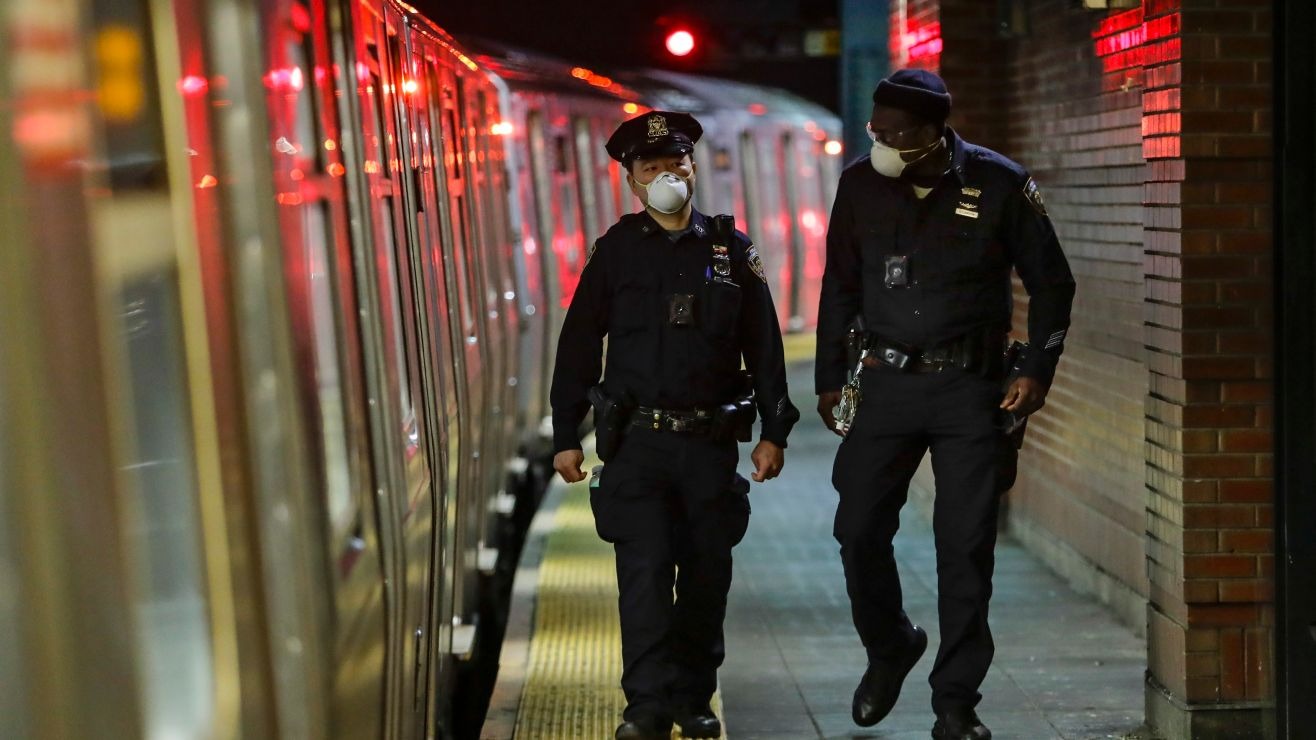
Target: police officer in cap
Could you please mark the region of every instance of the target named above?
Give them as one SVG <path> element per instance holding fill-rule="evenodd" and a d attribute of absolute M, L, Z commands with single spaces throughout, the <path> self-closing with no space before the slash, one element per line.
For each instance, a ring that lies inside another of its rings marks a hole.
<path fill-rule="evenodd" d="M 706 217 L 690 205 L 697 174 L 691 153 L 703 130 L 693 116 L 655 110 L 622 123 L 606 144 L 607 153 L 624 167 L 628 184 L 645 209 L 625 216 L 594 244 L 563 323 L 551 391 L 556 470 L 568 483 L 583 480 L 580 426 L 590 406 L 589 397 L 602 372 L 603 338 L 607 336 L 607 362 L 600 397 L 628 411 L 621 440 L 589 484 L 597 533 L 615 546 L 623 654 L 622 686 L 628 703 L 616 738 L 667 738 L 674 721 L 686 737 L 718 738 L 722 725 L 709 706 L 724 653 L 722 629 L 732 570 L 731 550 L 744 534 L 749 516 L 748 482 L 736 475 L 737 440 L 723 428 L 731 410 L 738 409 L 745 436 L 756 406 L 762 434 L 751 456 L 754 481 L 768 481 L 781 471 L 788 434 L 800 414 L 788 398 L 781 333 L 760 258 L 750 240 L 724 217 Z M 595 403 L 601 454 L 604 422 Z"/>
<path fill-rule="evenodd" d="M 826 268 L 821 291 L 816 370 L 817 406 L 825 424 L 837 432 L 833 415 L 848 373 L 844 336 L 857 316 L 866 327 L 866 354 L 860 376 L 861 401 L 834 462 L 833 484 L 840 494 L 833 532 L 839 542 L 854 622 L 868 655 L 868 667 L 854 695 L 853 720 L 861 726 L 877 724 L 893 707 L 904 679 L 926 649 L 928 635 L 905 616 L 892 543 L 910 480 L 930 449 L 936 489 L 933 525 L 937 556 L 940 645 L 930 676 L 935 738 L 984 740 L 992 735 L 974 711 L 994 650 L 988 617 L 997 523 L 1003 427 L 1009 417 L 1025 417 L 1042 407 L 1069 327 L 1075 283 L 1035 182 L 1020 165 L 991 150 L 964 141 L 946 124 L 952 98 L 938 75 L 922 70 L 901 70 L 878 83 L 869 128 L 873 151 L 843 171 L 829 225 Z M 1001 354 L 1011 325 L 1013 268 L 1028 292 L 1028 344 L 1009 383 Z"/>

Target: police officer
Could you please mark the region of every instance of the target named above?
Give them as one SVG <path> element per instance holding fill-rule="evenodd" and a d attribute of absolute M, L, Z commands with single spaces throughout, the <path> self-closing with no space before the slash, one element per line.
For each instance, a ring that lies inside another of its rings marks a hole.
<path fill-rule="evenodd" d="M 718 738 L 722 725 L 709 706 L 724 653 L 722 628 L 731 576 L 731 548 L 742 538 L 749 520 L 748 483 L 734 473 L 739 458 L 735 439 L 717 430 L 718 410 L 745 392 L 741 361 L 750 372 L 762 436 L 752 453 L 755 482 L 771 479 L 781 471 L 788 434 L 800 414 L 788 398 L 781 333 L 759 255 L 746 235 L 694 210 L 690 201 L 697 177 L 692 151 L 703 130 L 688 114 L 655 111 L 623 122 L 605 145 L 609 155 L 624 167 L 628 185 L 644 206 L 643 212 L 626 215 L 594 244 L 563 324 L 551 392 L 556 469 L 568 483 L 584 479 L 579 427 L 589 407 L 588 390 L 600 381 L 603 338 L 608 337 L 604 396 L 631 410 L 625 434 L 591 486 L 591 504 L 599 535 L 615 546 L 623 654 L 622 686 L 628 703 L 616 738 L 667 738 L 674 720 L 688 738 Z"/>
<path fill-rule="evenodd" d="M 829 429 L 848 373 L 843 336 L 857 315 L 868 329 L 859 409 L 834 461 L 833 484 L 840 494 L 833 532 L 839 542 L 854 621 L 870 661 L 853 698 L 853 720 L 862 727 L 878 723 L 893 707 L 904 679 L 927 647 L 927 634 L 905 616 L 892 543 L 911 477 L 930 448 L 936 484 L 934 517 L 941 644 L 929 678 L 935 719 L 932 737 L 981 740 L 992 735 L 974 712 L 994 648 L 988 621 L 997 521 L 1002 419 L 1008 412 L 1025 417 L 1042 406 L 1063 348 L 1076 286 L 1035 183 L 1021 166 L 991 150 L 968 143 L 946 124 L 952 98 L 938 75 L 922 70 L 900 70 L 877 84 L 869 130 L 873 150 L 843 171 L 829 225 L 826 268 L 821 291 L 816 372 L 819 412 Z M 1017 365 L 1017 377 L 1003 390 L 1002 348 L 1012 322 L 1011 268 L 1018 272 L 1028 294 L 1028 346 Z"/>

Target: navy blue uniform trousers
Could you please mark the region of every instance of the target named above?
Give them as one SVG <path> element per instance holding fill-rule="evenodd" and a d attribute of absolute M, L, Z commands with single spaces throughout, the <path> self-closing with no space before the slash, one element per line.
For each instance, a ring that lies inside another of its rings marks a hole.
<path fill-rule="evenodd" d="M 926 452 L 930 450 L 936 486 L 933 524 L 937 562 L 940 647 L 930 677 L 934 712 L 958 706 L 975 706 L 981 697 L 978 691 L 995 653 L 988 620 L 998 516 L 997 470 L 1002 436 L 995 423 L 1002 394 L 999 382 L 952 369 L 930 374 L 903 373 L 883 366 L 864 370 L 861 378 L 862 400 L 851 430 L 839 448 L 833 471 L 833 484 L 840 496 L 833 532 L 839 542 L 854 623 L 871 661 L 884 661 L 899 653 L 912 637 L 912 626 L 903 610 L 902 593 L 892 545 L 910 481 Z"/>
<path fill-rule="evenodd" d="M 603 468 L 597 487 L 591 482 L 591 504 L 598 534 L 615 547 L 623 657 L 622 687 L 627 701 L 624 719 L 667 718 L 706 709 L 716 688 L 716 673 L 724 658 L 723 625 L 732 573 L 731 549 L 744 536 L 749 518 L 748 484 L 734 473 L 739 454 L 735 441 L 715 441 L 706 436 L 633 428 L 629 429 L 614 457 Z"/>

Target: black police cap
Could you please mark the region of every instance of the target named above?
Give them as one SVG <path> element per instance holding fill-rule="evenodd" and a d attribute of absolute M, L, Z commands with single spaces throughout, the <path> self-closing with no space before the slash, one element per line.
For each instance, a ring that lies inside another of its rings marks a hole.
<path fill-rule="evenodd" d="M 628 166 L 636 158 L 641 156 L 678 155 L 691 154 L 702 133 L 702 127 L 694 117 L 685 113 L 655 110 L 628 120 L 619 125 L 604 146 L 610 157 Z"/>

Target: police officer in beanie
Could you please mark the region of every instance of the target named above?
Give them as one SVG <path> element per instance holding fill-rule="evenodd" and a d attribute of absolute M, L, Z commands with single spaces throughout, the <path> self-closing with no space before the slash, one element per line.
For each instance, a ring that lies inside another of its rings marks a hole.
<path fill-rule="evenodd" d="M 839 542 L 854 623 L 868 654 L 868 666 L 853 697 L 853 720 L 862 727 L 876 724 L 891 710 L 904 679 L 926 649 L 928 635 L 905 616 L 892 543 L 909 483 L 926 451 L 931 451 L 936 490 L 933 525 L 937 556 L 940 647 L 929 678 L 935 719 L 932 737 L 981 740 L 992 735 L 974 712 L 994 649 L 988 618 L 996 535 L 1003 418 L 1028 416 L 1043 406 L 1068 330 L 1075 283 L 1035 182 L 1020 165 L 991 150 L 968 143 L 946 124 L 952 99 L 939 76 L 922 70 L 900 70 L 877 85 L 869 128 L 873 151 L 843 171 L 829 225 L 826 268 L 821 291 L 816 373 L 819 412 L 826 425 L 844 436 L 834 463 L 833 484 L 840 494 L 833 532 Z M 844 334 L 858 316 L 866 329 L 858 409 L 849 430 L 838 430 L 833 415 L 848 375 Z M 1028 344 L 1006 388 L 1002 352 L 1011 325 L 1013 268 L 1028 292 Z"/>
<path fill-rule="evenodd" d="M 579 428 L 593 396 L 602 467 L 589 485 L 597 533 L 615 546 L 623 656 L 622 686 L 628 703 L 616 738 L 667 738 L 674 720 L 687 738 L 719 737 L 722 725 L 709 706 L 724 655 L 723 624 L 732 571 L 731 550 L 746 532 L 749 483 L 735 473 L 739 453 L 732 427 L 747 441 L 755 405 L 762 420 L 761 437 L 751 456 L 754 481 L 770 480 L 781 471 L 788 434 L 800 414 L 788 398 L 781 334 L 760 259 L 748 236 L 733 228 L 729 217 L 706 217 L 690 205 L 697 172 L 690 154 L 703 129 L 691 115 L 655 110 L 622 123 L 606 144 L 607 153 L 624 167 L 628 184 L 645 208 L 625 216 L 594 244 L 563 324 L 551 390 L 556 470 L 569 483 L 584 479 Z M 606 378 L 599 384 L 604 336 L 608 336 Z M 605 444 L 604 437 L 624 427 L 619 443 Z"/>

